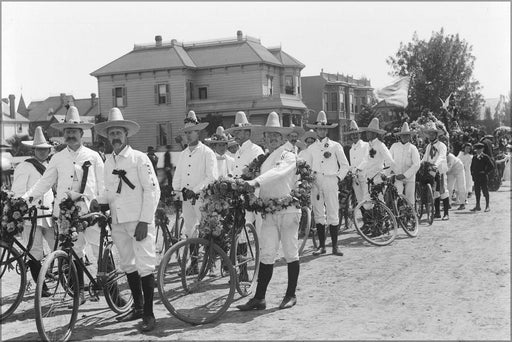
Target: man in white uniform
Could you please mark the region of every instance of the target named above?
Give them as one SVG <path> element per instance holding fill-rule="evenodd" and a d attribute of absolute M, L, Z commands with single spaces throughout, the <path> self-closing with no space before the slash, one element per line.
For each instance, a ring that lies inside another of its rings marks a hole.
<path fill-rule="evenodd" d="M 34 141 L 22 141 L 22 143 L 32 147 L 35 157 L 27 159 L 19 164 L 14 171 L 14 178 L 11 189 L 16 196 L 22 196 L 41 178 L 48 166 L 48 158 L 52 145 L 48 144 L 42 132 L 42 128 L 39 126 L 35 128 Z M 43 241 L 43 237 L 52 250 L 55 244 L 55 236 L 51 218 L 38 218 L 33 238 L 33 243 L 30 252 L 36 260 L 28 259 L 27 264 L 29 267 L 33 279 L 36 283 L 41 267 L 40 261 L 44 258 Z M 54 198 L 52 190 L 48 190 L 42 197 L 35 198 L 35 202 L 39 203 L 42 206 L 49 208 L 53 205 Z M 31 223 L 26 220 L 22 236 L 26 247 L 29 241 L 31 230 Z M 51 214 L 51 210 L 38 210 L 37 215 L 47 215 Z M 43 286 L 43 296 L 50 296 L 45 283 Z"/>
<path fill-rule="evenodd" d="M 257 286 L 255 296 L 245 304 L 237 306 L 240 311 L 261 310 L 266 308 L 265 298 L 267 287 L 272 277 L 275 262 L 280 244 L 287 263 L 288 273 L 288 284 L 286 293 L 279 307 L 281 309 L 292 308 L 297 302 L 295 292 L 299 274 L 298 237 L 298 230 L 301 213 L 300 209 L 290 206 L 272 214 L 267 214 L 263 221 L 259 238 L 261 254 Z M 270 154 L 261 167 L 261 175 L 248 183 L 253 186 L 259 187 L 259 197 L 265 199 L 278 199 L 289 195 L 292 189 L 296 189 L 297 183 L 297 155 L 284 148 L 284 138 L 292 129 L 288 127 L 281 127 L 278 115 L 273 111 L 268 117 L 266 125 L 259 128 L 264 134 Z"/>
<path fill-rule="evenodd" d="M 284 146 L 287 150 L 293 152 L 294 154 L 298 154 L 299 152 L 299 148 L 297 145 L 298 140 L 300 136 L 304 134 L 304 129 L 300 127 L 297 127 L 293 124 L 291 124 L 290 127 L 293 130 L 286 136 L 287 140 Z"/>
<path fill-rule="evenodd" d="M 390 147 L 390 152 L 394 162 L 392 169 L 396 176 L 396 180 L 395 184 L 399 194 L 404 193 L 404 187 L 405 189 L 405 197 L 413 206 L 415 202 L 415 186 L 416 174 L 420 166 L 420 157 L 417 147 L 410 143 L 412 133 L 407 122 L 404 122 L 401 128 L 401 131 L 395 134 L 400 138 L 400 142 L 395 143 Z"/>
<path fill-rule="evenodd" d="M 362 162 L 369 152 L 369 146 L 368 142 L 363 141 L 360 137 L 360 132 L 359 128 L 357 124 L 354 120 L 350 120 L 349 129 L 346 133 L 349 139 L 352 143 L 349 153 L 350 163 L 350 170 L 354 175 L 357 168 Z M 360 181 L 355 177 L 353 177 L 353 187 L 356 198 L 359 204 L 363 199 L 365 183 Z"/>
<path fill-rule="evenodd" d="M 216 128 L 216 133 L 210 138 L 205 139 L 205 143 L 212 148 L 215 153 L 217 161 L 217 177 L 231 177 L 233 172 L 234 162 L 234 158 L 226 154 L 227 148 L 229 143 L 234 141 L 234 139 L 230 138 L 226 135 L 222 126 Z"/>
<path fill-rule="evenodd" d="M 349 169 L 349 164 L 342 147 L 340 143 L 330 140 L 327 136 L 328 129 L 336 128 L 338 124 L 328 124 L 325 112 L 319 111 L 316 124 L 307 124 L 307 128 L 315 128 L 318 138 L 313 144 L 308 147 L 302 157 L 311 167 L 316 176 L 316 181 L 311 193 L 312 197 L 312 205 L 319 241 L 319 248 L 312 254 L 317 255 L 326 254 L 325 243 L 326 236 L 325 231 L 326 223 L 329 227 L 332 243 L 332 254 L 343 256 L 342 252 L 338 250 L 337 241 L 339 221 L 338 180 L 342 180 L 346 175 Z"/>
<path fill-rule="evenodd" d="M 108 120 L 97 125 L 95 129 L 98 135 L 108 138 L 113 148 L 113 153 L 109 155 L 105 163 L 105 190 L 98 202 L 108 204 L 111 211 L 112 225 L 112 239 L 119 252 L 122 270 L 127 274 L 128 283 L 134 300 L 133 309 L 119 321 L 128 321 L 142 319 L 142 331 L 152 331 L 155 326 L 155 317 L 153 311 L 153 299 L 155 284 L 155 280 L 153 272 L 156 260 L 155 249 L 155 231 L 154 216 L 160 196 L 160 187 L 150 159 L 145 153 L 132 149 L 128 144 L 128 139 L 139 131 L 140 127 L 136 122 L 124 119 L 121 111 L 117 108 L 112 108 L 109 113 Z"/>
<path fill-rule="evenodd" d="M 63 150 L 53 155 L 48 166 L 41 179 L 39 179 L 23 197 L 25 199 L 41 197 L 51 189 L 53 185 L 57 184 L 53 215 L 58 218 L 60 209 L 59 205 L 63 199 L 67 198 L 69 194 L 73 198 L 82 197 L 88 209 L 92 200 L 97 198 L 104 188 L 103 175 L 103 161 L 98 153 L 82 145 L 83 130 L 92 128 L 95 124 L 82 122 L 76 107 L 70 106 L 67 111 L 65 121 L 61 123 L 55 123 L 50 126 L 64 132 L 64 138 L 67 145 Z M 95 257 L 98 260 L 100 230 L 98 226 L 94 225 L 79 233 L 73 248 L 79 258 L 83 258 L 85 251 L 86 243 L 90 244 Z M 83 270 L 77 261 L 76 263 L 80 288 L 80 303 L 84 304 L 85 300 L 83 289 Z"/>

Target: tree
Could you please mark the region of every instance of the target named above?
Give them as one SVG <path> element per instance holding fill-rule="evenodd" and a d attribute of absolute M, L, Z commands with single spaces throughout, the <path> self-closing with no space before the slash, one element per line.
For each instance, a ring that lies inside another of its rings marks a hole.
<path fill-rule="evenodd" d="M 461 122 L 472 122 L 477 118 L 480 108 L 483 103 L 479 82 L 473 78 L 473 71 L 475 59 L 472 53 L 472 46 L 458 35 L 445 35 L 443 27 L 439 32 L 434 32 L 429 40 L 420 40 L 415 32 L 410 43 L 405 44 L 401 42 L 398 52 L 393 56 L 388 57 L 387 62 L 392 68 L 390 75 L 395 76 L 412 76 L 409 91 L 409 103 L 407 111 L 413 120 L 417 118 L 423 110 L 430 110 L 438 116 L 444 111 L 446 115 Z M 441 100 L 446 101 L 449 97 L 449 105 L 443 110 Z"/>
<path fill-rule="evenodd" d="M 215 133 L 218 126 L 223 126 L 223 120 L 222 115 L 212 115 L 212 113 L 208 113 L 202 122 L 209 122 L 209 124 L 205 129 L 207 136 L 211 136 Z"/>
<path fill-rule="evenodd" d="M 492 120 L 492 117 L 490 107 L 487 106 L 485 109 L 485 117 L 484 115 L 485 120 Z"/>

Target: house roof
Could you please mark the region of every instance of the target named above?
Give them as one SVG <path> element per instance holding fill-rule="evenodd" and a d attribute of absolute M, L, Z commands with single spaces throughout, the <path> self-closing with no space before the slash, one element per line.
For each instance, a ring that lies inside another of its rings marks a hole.
<path fill-rule="evenodd" d="M 10 117 L 10 105 L 1 100 L 2 104 L 2 122 L 29 122 L 29 120 L 19 113 L 17 112 L 15 113 L 15 117 L 14 119 Z"/>
<path fill-rule="evenodd" d="M 46 121 L 50 120 L 52 115 L 65 115 L 67 110 L 65 106 L 68 103 L 76 106 L 81 116 L 85 116 L 90 115 L 94 116 L 99 114 L 98 100 L 96 100 L 95 105 L 91 107 L 91 98 L 81 99 L 75 99 L 73 95 L 65 95 L 65 99 L 63 104 L 60 96 L 53 96 L 41 101 L 31 102 L 28 108 L 30 121 Z"/>
<path fill-rule="evenodd" d="M 198 43 L 180 43 L 174 42 L 157 47 L 155 45 L 135 46 L 133 50 L 91 73 L 92 76 L 111 75 L 111 74 L 162 69 L 185 68 L 206 68 L 233 65 L 263 63 L 279 66 L 291 66 L 304 68 L 304 64 L 280 50 L 274 53 L 260 44 L 258 40 L 248 37 L 241 40 L 232 39 Z"/>

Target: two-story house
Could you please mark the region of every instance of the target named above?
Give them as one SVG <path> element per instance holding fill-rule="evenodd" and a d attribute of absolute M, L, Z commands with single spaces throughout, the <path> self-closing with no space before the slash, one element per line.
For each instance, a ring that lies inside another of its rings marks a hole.
<path fill-rule="evenodd" d="M 369 79 L 364 78 L 358 79 L 340 74 L 323 73 L 323 69 L 319 76 L 303 76 L 301 80 L 303 91 L 303 101 L 310 110 L 308 121 L 315 122 L 317 113 L 322 110 L 326 113 L 328 121 L 338 123 L 338 130 L 333 130 L 331 138 L 338 142 L 342 136 L 342 143 L 345 143 L 342 133 L 348 129 L 348 120 L 354 120 L 356 116 L 361 110 L 363 105 L 370 105 L 373 98 L 373 90 Z"/>
<path fill-rule="evenodd" d="M 252 123 L 263 125 L 269 112 L 276 111 L 281 117 L 283 125 L 289 126 L 292 122 L 296 125 L 302 125 L 302 119 L 306 112 L 306 107 L 302 101 L 301 70 L 306 66 L 279 48 L 265 48 L 258 39 L 245 36 L 238 30 L 236 38 L 222 39 L 212 41 L 181 43 L 174 40 L 163 42 L 161 36 L 156 36 L 154 44 L 134 45 L 133 50 L 90 74 L 97 78 L 101 113 L 107 113 L 111 107 L 119 107 L 125 118 L 139 123 L 141 128 L 138 134 L 130 138 L 130 143 L 137 149 L 146 150 L 147 146 L 161 147 L 167 145 L 172 145 L 174 151 L 181 149 L 175 140 L 184 124 L 183 120 L 189 110 L 194 110 L 199 119 L 216 118 L 215 122 L 221 122 L 225 128 L 232 126 L 236 111 L 244 111 Z"/>

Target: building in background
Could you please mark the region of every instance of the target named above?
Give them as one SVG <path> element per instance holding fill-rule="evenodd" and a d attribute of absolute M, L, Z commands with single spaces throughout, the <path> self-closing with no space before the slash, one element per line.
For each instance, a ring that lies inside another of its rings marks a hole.
<path fill-rule="evenodd" d="M 10 94 L 8 99 L 2 99 L 1 103 L 2 105 L 2 118 L 0 122 L 1 128 L 1 145 L 10 145 L 5 141 L 14 136 L 20 136 L 29 135 L 29 127 L 30 121 L 25 117 L 19 113 L 15 108 L 15 95 Z"/>
<path fill-rule="evenodd" d="M 280 48 L 265 48 L 258 39 L 245 36 L 238 30 L 236 38 L 222 39 L 201 42 L 181 43 L 174 40 L 163 42 L 161 36 L 156 36 L 154 43 L 134 46 L 133 50 L 91 73 L 98 81 L 98 92 L 101 99 L 100 112 L 107 113 L 111 107 L 119 107 L 125 118 L 140 123 L 141 131 L 129 140 L 135 149 L 144 150 L 149 146 L 155 146 L 161 150 L 169 143 L 174 151 L 182 150 L 175 140 L 184 124 L 183 120 L 189 110 L 194 110 L 198 118 L 212 123 L 208 129 L 214 131 L 219 123 L 228 128 L 234 123 L 234 116 L 237 111 L 244 111 L 253 124 L 264 124 L 269 112 L 276 111 L 280 116 L 284 127 L 293 123 L 299 127 L 308 110 L 302 101 L 301 70 L 306 66 Z"/>
<path fill-rule="evenodd" d="M 322 70 L 319 76 L 303 76 L 301 79 L 303 91 L 302 98 L 309 111 L 308 122 L 315 122 L 317 113 L 322 110 L 326 113 L 328 121 L 339 124 L 338 129 L 333 132 L 331 139 L 339 141 L 342 136 L 342 132 L 348 129 L 348 120 L 354 120 L 356 116 L 361 110 L 363 105 L 367 105 L 371 104 L 373 96 L 373 91 L 370 80 L 365 78 L 358 79 L 340 74 L 334 74 L 326 73 Z"/>

